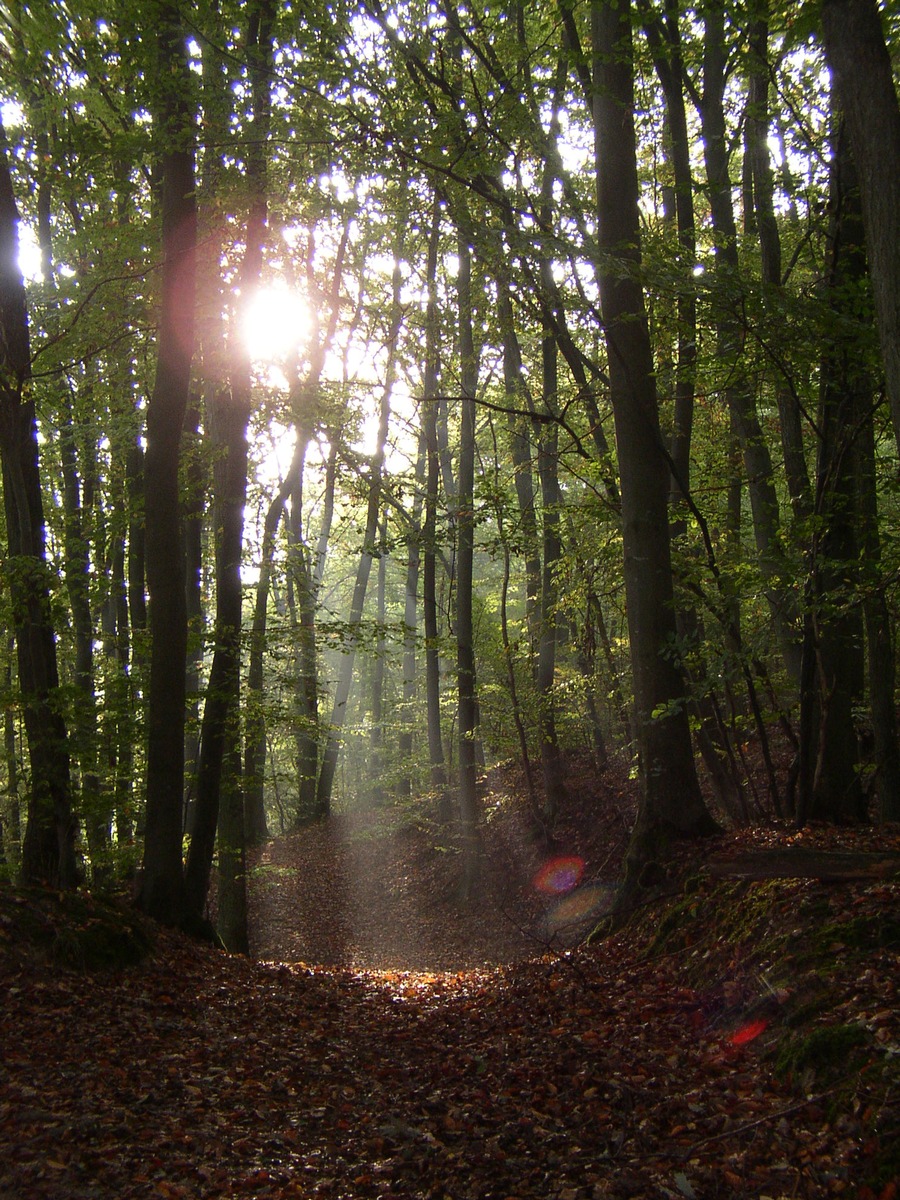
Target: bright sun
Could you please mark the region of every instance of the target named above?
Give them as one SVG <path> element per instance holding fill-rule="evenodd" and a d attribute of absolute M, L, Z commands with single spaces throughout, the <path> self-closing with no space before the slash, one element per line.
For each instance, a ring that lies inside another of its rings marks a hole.
<path fill-rule="evenodd" d="M 306 301 L 300 293 L 282 284 L 272 284 L 259 289 L 250 297 L 244 310 L 242 321 L 244 339 L 253 360 L 258 363 L 281 363 L 302 347 L 310 334 L 310 315 Z"/>

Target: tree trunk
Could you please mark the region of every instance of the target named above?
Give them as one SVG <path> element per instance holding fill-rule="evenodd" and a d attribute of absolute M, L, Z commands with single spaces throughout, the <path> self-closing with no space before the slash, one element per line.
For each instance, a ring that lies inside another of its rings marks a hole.
<path fill-rule="evenodd" d="M 558 348 L 553 323 L 544 319 L 541 346 L 542 376 L 542 413 L 551 419 L 543 429 L 538 446 L 538 468 L 542 500 L 542 557 L 539 655 L 536 681 L 539 705 L 539 734 L 544 792 L 544 820 L 551 829 L 566 795 L 563 761 L 557 736 L 555 687 L 556 657 L 559 626 L 558 611 L 558 576 L 562 555 L 562 547 L 559 529 L 562 503 L 558 471 L 558 429 L 555 419 L 558 414 Z M 548 154 L 544 165 L 541 193 L 541 220 L 549 230 L 553 225 L 553 190 L 557 177 L 553 167 L 558 157 L 559 120 L 558 94 L 555 90 L 548 139 Z M 545 290 L 553 286 L 553 262 L 546 251 L 541 257 L 540 274 Z"/>
<path fill-rule="evenodd" d="M 177 924 L 186 916 L 182 862 L 182 800 L 184 780 L 185 674 L 187 637 L 184 568 L 180 514 L 180 442 L 189 395 L 194 322 L 196 234 L 196 206 L 194 188 L 194 117 L 191 105 L 193 86 L 177 11 L 169 2 L 161 5 L 157 32 L 158 66 L 153 102 L 159 137 L 162 186 L 162 287 L 155 382 L 147 413 L 147 444 L 144 473 L 146 504 L 146 565 L 150 604 L 151 661 L 147 714 L 148 746 L 145 845 L 139 904 L 147 914 L 167 924 Z"/>
<path fill-rule="evenodd" d="M 739 323 L 740 269 L 732 193 L 724 104 L 727 57 L 725 43 L 724 6 L 722 0 L 713 0 L 704 10 L 703 96 L 700 111 L 709 199 L 716 249 L 716 281 L 720 311 L 717 318 L 717 352 L 728 375 L 734 374 L 734 360 L 740 353 L 741 333 Z M 755 399 L 747 383 L 737 380 L 725 384 L 725 397 L 742 454 L 759 563 L 778 640 L 788 674 L 796 684 L 800 675 L 800 642 L 797 631 L 798 617 L 792 591 L 796 570 L 785 558 L 780 538 L 780 513 L 770 452 L 757 413 Z"/>
<path fill-rule="evenodd" d="M 73 749 L 79 768 L 81 791 L 81 810 L 87 836 L 93 884 L 100 885 L 110 869 L 108 858 L 112 815 L 107 797 L 102 794 L 100 785 L 97 709 L 94 674 L 94 626 L 90 600 L 90 545 L 84 523 L 82 492 L 71 407 L 64 399 L 59 443 L 62 466 L 65 519 L 65 575 L 75 641 L 74 688 L 77 697 L 73 717 L 74 734 Z"/>
<path fill-rule="evenodd" d="M 827 58 L 833 73 L 833 83 L 847 126 L 859 180 L 869 265 L 887 391 L 897 444 L 900 448 L 900 110 L 890 56 L 886 46 L 881 14 L 876 0 L 825 0 L 822 7 L 822 29 Z"/>
<path fill-rule="evenodd" d="M 759 241 L 762 279 L 766 289 L 765 298 L 783 293 L 782 260 L 779 227 L 774 208 L 774 181 L 769 143 L 769 104 L 770 68 L 768 50 L 768 21 L 762 16 L 753 19 L 748 33 L 751 67 L 745 128 L 745 157 L 749 167 L 753 221 Z M 779 412 L 782 447 L 787 485 L 794 514 L 799 521 L 808 517 L 812 508 L 812 492 L 804 448 L 800 407 L 795 394 L 780 377 L 773 380 Z M 780 310 L 772 305 L 774 321 Z M 761 0 L 762 7 L 767 7 L 768 0 Z"/>
<path fill-rule="evenodd" d="M 31 768 L 31 788 L 26 829 L 22 849 L 22 878 L 27 882 L 45 882 L 58 887 L 73 887 L 76 881 L 75 824 L 72 814 L 68 739 L 59 689 L 56 645 L 50 606 L 50 580 L 45 548 L 45 531 L 39 470 L 39 452 L 34 403 L 23 394 L 30 372 L 29 333 L 23 281 L 18 262 L 18 214 L 8 162 L 5 133 L 0 123 L 0 455 L 8 548 L 5 576 L 12 604 L 19 678 Z"/>
<path fill-rule="evenodd" d="M 195 802 L 200 745 L 200 691 L 204 641 L 204 610 L 202 590 L 204 513 L 205 503 L 203 471 L 200 459 L 200 410 L 199 395 L 193 394 L 186 415 L 184 452 L 186 460 L 187 491 L 184 528 L 185 546 L 186 606 L 188 625 L 188 641 L 186 665 L 186 684 L 187 710 L 186 714 L 184 828 L 189 831 L 193 820 L 192 809 Z"/>
<path fill-rule="evenodd" d="M 404 616 L 402 686 L 402 728 L 398 740 L 400 763 L 400 779 L 398 791 L 401 796 L 412 796 L 414 788 L 412 757 L 415 737 L 417 684 L 417 642 L 418 596 L 422 546 L 422 532 L 421 521 L 423 502 L 422 488 L 424 483 L 426 466 L 426 446 L 424 433 L 420 428 L 415 473 L 415 491 L 408 544 L 408 555 L 404 591 Z"/>
<path fill-rule="evenodd" d="M 362 551 L 358 564 L 338 682 L 335 691 L 330 727 L 321 764 L 316 794 L 316 816 L 322 818 L 330 812 L 332 793 L 346 712 L 352 684 L 356 647 L 371 567 L 377 546 L 382 487 L 382 477 L 390 414 L 390 405 L 396 373 L 396 350 L 402 314 L 401 301 L 402 278 L 400 265 L 405 235 L 402 217 L 395 252 L 395 266 L 392 279 L 391 321 L 388 337 L 389 356 L 381 398 L 376 448 L 371 460 L 367 512 Z"/>
<path fill-rule="evenodd" d="M 185 879 L 190 919 L 199 921 L 206 901 L 216 825 L 226 828 L 227 846 L 220 833 L 220 851 L 238 865 L 219 877 L 219 895 L 229 888 L 245 891 L 246 882 L 242 867 L 245 851 L 245 827 L 240 769 L 233 779 L 226 776 L 240 762 L 240 683 L 243 586 L 241 572 L 248 461 L 247 431 L 252 409 L 250 356 L 237 337 L 229 347 L 230 387 L 214 394 L 209 414 L 211 439 L 215 452 L 216 609 L 213 657 L 203 710 L 195 814 Z M 251 297 L 259 282 L 267 224 L 266 169 L 265 153 L 269 127 L 269 70 L 271 59 L 274 0 L 263 0 L 251 10 L 247 41 L 256 137 L 248 155 L 248 180 L 252 191 L 246 229 L 245 249 L 239 275 L 241 298 Z M 229 949 L 245 949 L 247 940 L 246 930 L 237 929 L 232 918 Z M 226 898 L 226 908 L 233 913 L 246 912 L 246 900 L 235 894 Z"/>
<path fill-rule="evenodd" d="M 858 571 L 856 441 L 861 422 L 871 421 L 873 387 L 856 338 L 841 337 L 841 316 L 849 323 L 863 318 L 860 296 L 866 280 L 864 239 L 857 181 L 844 130 L 839 128 L 832 158 L 832 227 L 828 285 L 832 310 L 837 318 L 822 365 L 818 425 L 820 436 L 815 517 L 805 624 L 801 719 L 799 820 L 822 819 L 847 823 L 864 819 L 865 809 L 859 774 L 854 708 L 861 698 L 863 679 L 863 642 L 859 608 L 854 602 Z"/>
<path fill-rule="evenodd" d="M 856 448 L 857 489 L 859 508 L 862 584 L 864 593 L 863 608 L 867 646 L 868 683 L 876 769 L 875 787 L 877 796 L 876 818 L 883 823 L 900 820 L 900 750 L 895 703 L 895 655 L 891 616 L 886 599 L 883 581 L 876 486 L 876 461 L 873 422 L 871 418 L 861 423 Z"/>
<path fill-rule="evenodd" d="M 460 378 L 460 445 L 457 472 L 457 549 L 456 630 L 458 709 L 459 808 L 462 849 L 461 897 L 466 900 L 473 892 L 478 872 L 478 803 L 476 766 L 477 712 L 473 611 L 474 531 L 475 406 L 478 364 L 474 341 L 471 282 L 471 254 L 467 230 L 460 228 L 458 239 L 459 268 L 456 281 L 459 312 Z"/>
<path fill-rule="evenodd" d="M 641 259 L 634 117 L 632 28 L 629 10 L 608 0 L 596 0 L 592 5 L 592 31 L 594 51 L 593 110 L 597 174 L 598 272 L 620 472 L 624 553 L 624 570 L 640 764 L 641 798 L 628 858 L 632 881 L 644 860 L 664 851 L 670 837 L 709 834 L 717 828 L 703 802 L 693 759 L 682 675 L 671 654 L 675 633 L 667 503 L 669 468 L 660 432 L 652 351 L 642 292 L 634 269 Z"/>
<path fill-rule="evenodd" d="M 439 381 L 439 323 L 436 276 L 440 227 L 440 204 L 435 200 L 432 227 L 429 239 L 426 274 L 428 295 L 426 308 L 425 359 L 423 386 L 423 430 L 426 452 L 426 474 L 422 536 L 423 556 L 423 623 L 425 642 L 426 715 L 431 785 L 438 791 L 438 815 L 441 820 L 448 819 L 445 763 L 441 727 L 439 633 L 437 596 L 437 513 L 440 485 L 440 464 L 437 428 L 438 416 L 437 400 Z"/>
<path fill-rule="evenodd" d="M 384 756 L 384 697 L 386 642 L 385 631 L 386 607 L 387 531 L 387 514 L 385 510 L 380 524 L 375 614 L 376 632 L 370 696 L 370 750 L 367 776 L 370 784 L 370 802 L 378 807 L 384 800 L 383 774 L 385 769 Z"/>

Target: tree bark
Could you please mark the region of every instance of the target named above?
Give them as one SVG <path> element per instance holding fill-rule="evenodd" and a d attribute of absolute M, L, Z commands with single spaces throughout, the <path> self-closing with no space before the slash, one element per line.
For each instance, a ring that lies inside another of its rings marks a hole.
<path fill-rule="evenodd" d="M 592 7 L 593 67 L 593 112 L 597 174 L 598 272 L 620 472 L 625 580 L 641 784 L 639 812 L 628 855 L 630 876 L 633 880 L 643 861 L 662 852 L 671 836 L 695 836 L 714 832 L 717 828 L 702 799 L 694 763 L 686 711 L 684 679 L 672 655 L 675 633 L 667 503 L 669 468 L 660 432 L 653 360 L 642 290 L 635 271 L 641 258 L 634 118 L 632 27 L 629 9 L 608 0 L 594 0 Z"/>
<path fill-rule="evenodd" d="M 76 883 L 75 824 L 72 813 L 68 737 L 59 690 L 56 644 L 50 605 L 50 580 L 45 548 L 45 529 L 39 469 L 39 451 L 34 402 L 24 393 L 30 373 L 30 344 L 24 285 L 18 262 L 18 214 L 8 161 L 5 131 L 0 123 L 0 459 L 8 549 L 4 573 L 12 604 L 19 679 L 31 768 L 31 785 L 21 865 L 22 880 L 67 888 Z"/>
<path fill-rule="evenodd" d="M 734 360 L 740 354 L 741 333 L 738 313 L 741 284 L 736 227 L 732 195 L 724 101 L 727 78 L 727 59 L 723 0 L 712 0 L 704 9 L 703 93 L 700 111 L 709 200 L 716 247 L 715 281 L 720 309 L 717 319 L 717 353 L 730 376 L 734 371 Z M 796 571 L 786 560 L 779 533 L 780 516 L 771 455 L 759 419 L 755 399 L 747 383 L 737 380 L 726 384 L 724 389 L 735 435 L 741 451 L 751 509 L 757 554 L 775 629 L 788 675 L 796 684 L 800 676 L 799 618 L 792 592 Z"/>
<path fill-rule="evenodd" d="M 200 921 L 209 881 L 215 832 L 219 825 L 219 857 L 228 858 L 234 868 L 220 876 L 219 891 L 230 917 L 226 947 L 245 952 L 248 932 L 239 924 L 241 912 L 246 920 L 246 897 L 227 894 L 229 888 L 245 893 L 247 883 L 242 867 L 245 854 L 244 798 L 239 769 L 235 779 L 226 775 L 240 763 L 240 684 L 243 587 L 241 573 L 248 462 L 247 431 L 252 408 L 250 351 L 235 338 L 229 348 L 230 386 L 219 390 L 212 398 L 209 414 L 211 438 L 215 451 L 216 608 L 213 657 L 204 705 L 197 777 L 197 798 L 185 879 L 190 919 Z M 250 9 L 247 44 L 256 136 L 248 154 L 247 174 L 251 192 L 244 251 L 239 274 L 241 298 L 251 297 L 259 282 L 267 226 L 266 145 L 269 129 L 269 69 L 271 61 L 274 0 L 264 0 Z"/>
<path fill-rule="evenodd" d="M 461 898 L 468 899 L 474 890 L 479 866 L 476 739 L 478 735 L 473 610 L 474 531 L 475 404 L 478 364 L 474 341 L 471 282 L 471 253 L 466 218 L 462 218 L 458 232 L 458 260 L 457 288 L 460 360 L 460 425 L 456 499 L 457 507 L 456 647 L 457 659 L 459 786 L 459 808 L 462 849 Z"/>
<path fill-rule="evenodd" d="M 316 793 L 316 816 L 321 819 L 330 813 L 333 786 L 341 744 L 341 734 L 346 718 L 346 710 L 352 685 L 356 647 L 371 567 L 377 549 L 378 531 L 383 481 L 382 477 L 390 414 L 390 404 L 395 380 L 397 343 L 402 313 L 400 296 L 402 281 L 400 268 L 405 232 L 401 218 L 395 254 L 395 267 L 392 279 L 391 321 L 388 338 L 389 356 L 381 397 L 376 447 L 371 462 L 365 531 L 363 537 L 363 549 L 359 560 L 348 620 L 340 671 L 333 702 L 331 722 L 320 769 Z"/>
<path fill-rule="evenodd" d="M 151 648 L 147 718 L 148 736 L 145 844 L 139 906 L 149 915 L 168 925 L 179 924 L 186 915 L 182 859 L 182 825 L 187 629 L 179 479 L 180 445 L 189 393 L 194 334 L 196 232 L 193 85 L 177 9 L 170 3 L 162 3 L 159 18 L 154 108 L 159 138 L 162 187 L 162 277 L 156 375 L 147 415 L 147 444 L 145 460 L 146 552 Z"/>
<path fill-rule="evenodd" d="M 423 625 L 425 641 L 426 716 L 431 786 L 438 791 L 438 817 L 444 821 L 449 817 L 446 788 L 446 775 L 441 726 L 439 630 L 437 596 L 437 513 L 440 485 L 440 464 L 437 428 L 437 399 L 439 387 L 439 321 L 436 277 L 440 231 L 440 205 L 435 199 L 432 226 L 429 238 L 426 273 L 427 291 L 423 393 L 424 412 L 422 420 L 426 454 L 426 472 L 422 536 L 423 556 Z"/>
<path fill-rule="evenodd" d="M 827 284 L 836 320 L 822 364 L 818 425 L 820 432 L 815 515 L 805 618 L 798 816 L 801 823 L 812 818 L 852 823 L 864 819 L 865 809 L 859 773 L 854 708 L 863 696 L 863 633 L 859 608 L 853 601 L 858 578 L 857 499 L 856 443 L 861 423 L 871 422 L 873 386 L 856 338 L 841 336 L 841 318 L 850 323 L 863 319 L 866 266 L 860 200 L 856 177 L 844 130 L 839 128 L 832 157 L 832 229 Z"/>
<path fill-rule="evenodd" d="M 876 0 L 824 0 L 821 14 L 823 38 L 837 96 L 846 121 L 859 180 L 869 265 L 886 385 L 895 436 L 900 448 L 900 109 L 889 52 L 886 46 L 882 20 Z"/>

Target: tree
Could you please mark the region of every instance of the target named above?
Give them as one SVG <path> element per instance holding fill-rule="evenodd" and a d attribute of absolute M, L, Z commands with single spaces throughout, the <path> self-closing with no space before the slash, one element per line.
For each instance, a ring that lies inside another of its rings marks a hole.
<path fill-rule="evenodd" d="M 640 806 L 629 855 L 632 872 L 662 851 L 669 837 L 706 835 L 718 829 L 703 801 L 694 765 L 685 702 L 684 681 L 675 658 L 675 631 L 668 519 L 668 463 L 660 433 L 653 361 L 643 297 L 637 272 L 640 262 L 639 193 L 635 153 L 632 30 L 629 10 L 606 0 L 592 3 L 593 78 L 592 109 L 595 132 L 598 238 L 598 273 L 620 476 L 625 579 L 641 785 Z"/>
<path fill-rule="evenodd" d="M 845 118 L 858 174 L 869 263 L 887 392 L 897 443 L 900 448 L 900 108 L 889 54 L 885 42 L 881 15 L 875 0 L 824 0 L 821 16 L 824 45 L 834 78 L 834 86 Z"/>
<path fill-rule="evenodd" d="M 186 884 L 192 919 L 200 919 L 207 892 L 212 854 L 212 834 L 219 825 L 220 896 L 225 897 L 224 919 L 229 928 L 226 946 L 240 952 L 247 952 L 244 800 L 239 768 L 236 779 L 224 775 L 226 768 L 240 762 L 239 719 L 243 590 L 241 572 L 243 544 L 243 516 L 247 490 L 247 434 L 252 405 L 250 352 L 235 335 L 229 347 L 229 383 L 212 391 L 209 415 L 215 458 L 216 597 L 215 644 L 204 707 L 197 778 L 196 814 L 186 872 Z M 249 11 L 247 43 L 255 138 L 249 150 L 247 172 L 250 195 L 243 256 L 238 277 L 240 296 L 246 301 L 259 285 L 267 223 L 266 142 L 269 124 L 269 74 L 272 49 L 274 4 L 264 0 Z M 229 807 L 227 814 L 222 807 L 223 793 Z"/>
<path fill-rule="evenodd" d="M 76 883 L 75 830 L 71 804 L 67 731 L 59 698 L 59 682 L 54 631 L 50 611 L 49 570 L 45 550 L 45 533 L 34 401 L 25 393 L 30 370 L 29 332 L 23 281 L 18 262 L 18 212 L 9 168 L 5 132 L 0 123 L 0 457 L 8 549 L 5 575 L 12 599 L 19 681 L 23 704 L 31 770 L 31 785 L 26 829 L 22 850 L 22 877 L 29 882 L 43 882 L 66 888 Z"/>
<path fill-rule="evenodd" d="M 146 514 L 146 555 L 151 653 L 147 717 L 148 739 L 145 845 L 139 903 L 145 912 L 167 924 L 178 924 L 186 916 L 182 860 L 182 798 L 184 775 L 185 672 L 187 639 L 184 563 L 182 553 L 179 470 L 181 437 L 189 397 L 195 313 L 196 218 L 193 84 L 177 7 L 163 1 L 158 12 L 154 94 L 161 181 L 162 265 L 156 376 L 147 414 L 147 444 L 144 471 Z"/>

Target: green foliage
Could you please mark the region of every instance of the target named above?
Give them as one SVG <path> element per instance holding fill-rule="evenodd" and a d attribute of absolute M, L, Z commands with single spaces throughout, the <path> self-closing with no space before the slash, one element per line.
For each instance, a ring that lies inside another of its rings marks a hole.
<path fill-rule="evenodd" d="M 795 1077 L 806 1076 L 815 1080 L 815 1085 L 820 1088 L 851 1075 L 867 1060 L 872 1049 L 871 1035 L 861 1024 L 827 1025 L 789 1039 L 780 1047 L 776 1061 L 776 1068 L 779 1073 Z"/>

